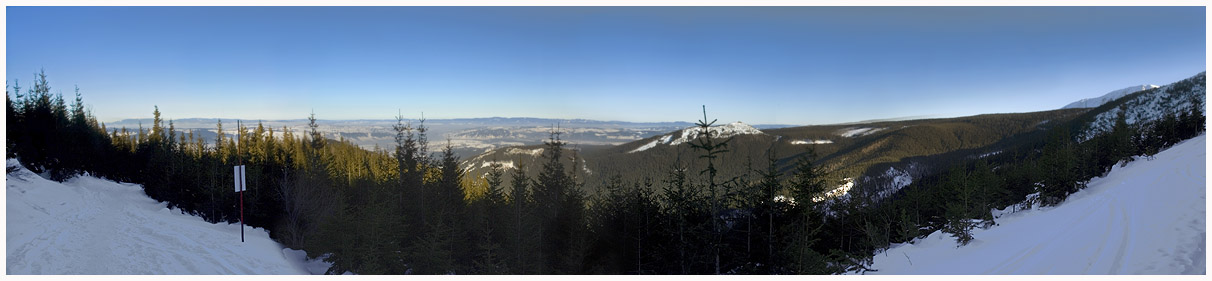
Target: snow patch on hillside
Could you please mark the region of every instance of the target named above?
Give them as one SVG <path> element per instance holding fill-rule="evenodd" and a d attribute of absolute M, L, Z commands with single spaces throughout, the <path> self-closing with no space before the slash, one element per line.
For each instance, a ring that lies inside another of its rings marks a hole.
<path fill-rule="evenodd" d="M 633 150 L 626 152 L 629 153 L 633 153 L 647 150 L 653 148 L 662 141 L 660 139 L 651 142 Z"/>
<path fill-rule="evenodd" d="M 849 138 L 855 137 L 859 137 L 869 135 L 886 129 L 888 128 L 880 128 L 858 127 L 850 127 L 839 130 L 835 133 L 841 136 Z"/>
<path fill-rule="evenodd" d="M 834 142 L 831 140 L 818 140 L 807 139 L 803 140 L 794 140 L 790 142 L 790 144 L 795 145 L 819 144 L 831 144 Z"/>
<path fill-rule="evenodd" d="M 811 199 L 814 202 L 820 202 L 829 199 L 837 198 L 846 195 L 854 186 L 854 182 L 852 178 L 844 178 L 842 184 L 835 188 L 826 192 L 826 193 L 821 196 L 816 196 Z"/>
<path fill-rule="evenodd" d="M 983 154 L 977 156 L 977 158 L 981 158 L 981 159 L 1000 154 L 1002 151 L 998 150 L 1000 151 L 995 151 L 987 153 L 983 153 Z"/>
<path fill-rule="evenodd" d="M 1139 91 L 1160 88 L 1156 85 L 1139 85 L 1116 90 L 1099 97 L 1083 99 L 1069 104 L 1061 108 L 1063 109 L 1076 108 L 1094 108 L 1111 101 L 1118 99 L 1122 97 Z"/>
<path fill-rule="evenodd" d="M 588 175 L 592 175 L 593 173 L 594 172 L 587 167 L 588 166 L 586 160 L 582 158 L 581 161 L 581 169 Z"/>
<path fill-rule="evenodd" d="M 486 168 L 490 167 L 493 163 L 498 163 L 502 165 L 502 169 L 512 169 L 516 168 L 513 161 L 489 161 L 485 162 L 481 162 L 480 168 Z"/>
<path fill-rule="evenodd" d="M 21 167 L 6 176 L 6 274 L 310 274 L 327 265 L 290 251 L 270 239 L 267 230 L 245 226 L 245 242 L 240 242 L 240 224 L 210 224 L 197 217 L 184 214 L 146 196 L 140 185 L 113 182 L 89 176 L 80 176 L 62 183 L 46 180 Z M 19 163 L 11 159 L 6 164 L 11 167 L 20 167 Z"/>
<path fill-rule="evenodd" d="M 508 155 L 519 155 L 523 154 L 530 155 L 536 157 L 541 156 L 544 150 L 543 148 L 530 149 L 512 148 L 507 148 L 505 152 Z"/>
<path fill-rule="evenodd" d="M 1117 166 L 1105 177 L 1092 179 L 1087 188 L 1071 195 L 1065 202 L 1055 207 L 1026 209 L 1015 212 L 998 210 L 997 226 L 973 231 L 974 240 L 968 246 L 958 247 L 953 238 L 938 231 L 913 242 L 894 245 L 889 250 L 875 254 L 871 274 L 1206 274 L 1206 136 L 1202 135 L 1181 143 L 1156 155 L 1154 160 L 1138 159 L 1123 167 Z"/>
<path fill-rule="evenodd" d="M 913 177 L 906 171 L 890 167 L 884 174 L 884 176 L 890 178 L 889 187 L 884 190 L 880 191 L 880 197 L 883 198 L 890 196 L 900 190 L 913 183 Z"/>
<path fill-rule="evenodd" d="M 632 153 L 639 152 L 654 148 L 658 145 L 662 144 L 671 145 L 678 145 L 693 141 L 701 135 L 703 131 L 700 127 L 691 127 L 665 135 L 658 139 L 632 150 L 626 153 Z M 738 121 L 723 125 L 713 126 L 708 129 L 711 134 L 714 138 L 727 138 L 739 135 L 752 134 L 763 134 L 765 133 L 751 126 Z"/>
<path fill-rule="evenodd" d="M 673 135 L 665 135 L 659 139 L 659 142 L 662 144 L 668 144 L 671 142 Z"/>
<path fill-rule="evenodd" d="M 710 135 L 715 138 L 727 138 L 739 135 L 752 134 L 764 134 L 763 132 L 751 126 L 739 121 L 723 125 L 709 127 Z M 682 130 L 679 138 L 673 140 L 668 144 L 675 145 L 690 142 L 699 137 L 703 132 L 702 128 L 698 127 L 692 127 Z"/>

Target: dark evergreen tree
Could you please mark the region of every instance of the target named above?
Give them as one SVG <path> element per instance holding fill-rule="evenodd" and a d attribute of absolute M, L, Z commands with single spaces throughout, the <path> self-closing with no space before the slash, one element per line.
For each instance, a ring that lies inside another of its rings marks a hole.
<path fill-rule="evenodd" d="M 691 143 L 692 148 L 702 151 L 700 158 L 707 159 L 707 167 L 699 173 L 708 175 L 706 187 L 710 200 L 710 209 L 712 221 L 712 242 L 711 247 L 714 258 L 714 274 L 721 274 L 721 249 L 726 246 L 723 245 L 724 231 L 724 223 L 720 216 L 723 209 L 723 186 L 716 180 L 718 172 L 715 166 L 715 161 L 722 154 L 728 152 L 727 147 L 732 138 L 717 143 L 714 139 L 715 132 L 709 129 L 717 120 L 707 121 L 705 106 L 703 106 L 704 119 L 700 120 L 696 125 L 702 131 L 696 138 L 696 142 Z"/>
<path fill-rule="evenodd" d="M 472 218 L 473 224 L 471 230 L 475 239 L 474 254 L 471 258 L 472 262 L 472 272 L 478 274 L 503 274 L 508 273 L 508 266 L 504 260 L 502 246 L 504 239 L 504 228 L 499 218 L 508 218 L 508 216 L 500 215 L 505 209 L 505 199 L 502 185 L 504 172 L 502 164 L 494 160 L 485 179 L 487 186 L 484 195 L 473 203 L 474 216 Z"/>
<path fill-rule="evenodd" d="M 825 184 L 823 171 L 814 162 L 816 158 L 815 148 L 810 147 L 797 160 L 792 176 L 788 186 L 795 202 L 790 211 L 794 218 L 792 222 L 783 227 L 781 238 L 786 239 L 785 258 L 787 265 L 793 272 L 801 274 L 826 274 L 834 272 L 828 267 L 826 256 L 814 249 L 824 226 L 824 218 L 817 202 L 817 197 L 823 198 L 827 188 Z"/>
<path fill-rule="evenodd" d="M 1048 171 L 1043 179 L 1040 194 L 1040 198 L 1044 206 L 1049 206 L 1058 204 L 1070 194 L 1084 187 L 1084 183 L 1081 179 L 1077 158 L 1068 129 L 1063 127 L 1057 127 L 1051 131 L 1043 152 L 1043 159 L 1044 169 Z"/>
<path fill-rule="evenodd" d="M 539 255 L 544 262 L 540 274 L 567 274 L 579 269 L 581 261 L 576 250 L 584 245 L 583 229 L 585 222 L 583 198 L 576 183 L 572 180 L 571 173 L 565 170 L 562 153 L 565 143 L 560 140 L 558 131 L 553 131 L 544 149 L 544 161 L 541 171 L 532 184 L 535 204 L 535 215 L 539 221 L 537 229 L 540 242 Z"/>
<path fill-rule="evenodd" d="M 947 191 L 946 196 L 951 199 L 945 204 L 945 211 L 947 223 L 943 230 L 946 233 L 952 235 L 960 246 L 966 245 L 974 238 L 970 232 L 976 225 L 973 221 L 974 215 L 974 207 L 977 195 L 974 186 L 970 180 L 967 173 L 962 168 L 956 167 L 946 174 L 944 181 L 944 187 Z"/>
<path fill-rule="evenodd" d="M 523 164 L 514 169 L 511 178 L 511 187 L 509 201 L 510 224 L 509 235 L 510 243 L 508 261 L 511 274 L 534 274 L 537 262 L 535 256 L 539 252 L 535 234 L 535 224 L 533 220 L 533 199 L 529 188 L 531 180 L 525 173 L 526 168 Z"/>
<path fill-rule="evenodd" d="M 765 220 L 761 230 L 765 235 L 764 242 L 765 254 L 763 258 L 756 258 L 757 262 L 770 265 L 782 263 L 776 257 L 775 253 L 776 241 L 775 236 L 776 234 L 775 215 L 785 212 L 786 206 L 780 202 L 776 202 L 775 199 L 784 188 L 782 184 L 782 172 L 778 170 L 778 162 L 773 151 L 768 151 L 767 156 L 767 167 L 760 173 L 761 179 L 758 185 L 761 195 L 759 203 L 756 209 L 765 214 L 764 218 L 758 217 Z"/>
<path fill-rule="evenodd" d="M 676 264 L 673 272 L 679 274 L 698 274 L 709 272 L 710 263 L 705 261 L 706 254 L 710 253 L 710 248 L 699 247 L 710 235 L 710 213 L 703 203 L 707 200 L 700 188 L 692 183 L 688 178 L 686 168 L 674 166 L 670 171 L 665 179 L 661 198 L 664 203 L 663 217 L 667 217 L 670 222 L 673 232 L 672 245 L 672 261 Z"/>

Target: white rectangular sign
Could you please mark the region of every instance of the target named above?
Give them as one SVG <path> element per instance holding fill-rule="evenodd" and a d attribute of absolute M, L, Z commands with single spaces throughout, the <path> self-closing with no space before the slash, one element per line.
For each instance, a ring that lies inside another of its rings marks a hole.
<path fill-rule="evenodd" d="M 245 182 L 245 165 L 234 166 L 234 192 L 240 192 L 245 190 L 244 184 Z"/>

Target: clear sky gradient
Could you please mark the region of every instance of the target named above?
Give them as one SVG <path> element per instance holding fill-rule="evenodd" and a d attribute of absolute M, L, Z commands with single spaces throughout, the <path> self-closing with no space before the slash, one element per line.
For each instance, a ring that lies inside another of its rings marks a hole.
<path fill-rule="evenodd" d="M 1057 109 L 1067 103 L 1133 85 L 1170 83 L 1206 70 L 1205 7 L 548 7 L 7 7 L 7 83 L 28 87 L 36 71 L 44 68 L 53 86 L 69 97 L 76 84 L 100 121 L 150 117 L 153 105 L 159 105 L 166 118 L 216 117 L 258 119 L 299 119 L 313 110 L 320 119 L 390 119 L 401 109 L 406 117 L 452 118 L 500 116 L 638 121 L 693 121 L 701 117 L 700 105 L 706 104 L 712 118 L 758 124 L 823 124 L 909 116 L 943 117 Z"/>

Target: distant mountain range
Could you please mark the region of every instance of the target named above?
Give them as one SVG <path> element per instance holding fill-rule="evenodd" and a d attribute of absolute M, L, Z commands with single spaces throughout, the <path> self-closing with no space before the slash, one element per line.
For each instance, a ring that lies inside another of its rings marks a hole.
<path fill-rule="evenodd" d="M 465 158 L 479 154 L 493 148 L 540 144 L 557 125 L 566 140 L 583 145 L 617 145 L 694 125 L 687 122 L 632 122 L 577 119 L 513 118 L 493 117 L 489 118 L 426 119 L 424 125 L 429 128 L 430 151 L 436 151 L 449 141 L 459 155 Z M 365 120 L 317 120 L 321 132 L 328 138 L 346 140 L 367 149 L 393 147 L 395 132 L 392 127 L 398 121 L 385 119 Z M 219 121 L 223 121 L 223 133 L 230 136 L 237 133 L 236 119 L 203 118 L 172 119 L 175 129 L 184 132 L 191 131 L 209 142 L 218 136 L 216 128 Z M 254 120 L 240 119 L 243 126 L 253 128 L 260 124 L 273 129 L 278 137 L 284 127 L 298 135 L 307 130 L 307 119 L 271 120 Z M 105 124 L 108 128 L 115 129 L 125 127 L 129 129 L 150 128 L 152 118 L 122 120 Z M 414 127 L 420 124 L 419 119 L 407 119 Z M 789 125 L 764 125 L 771 128 L 793 126 Z"/>

